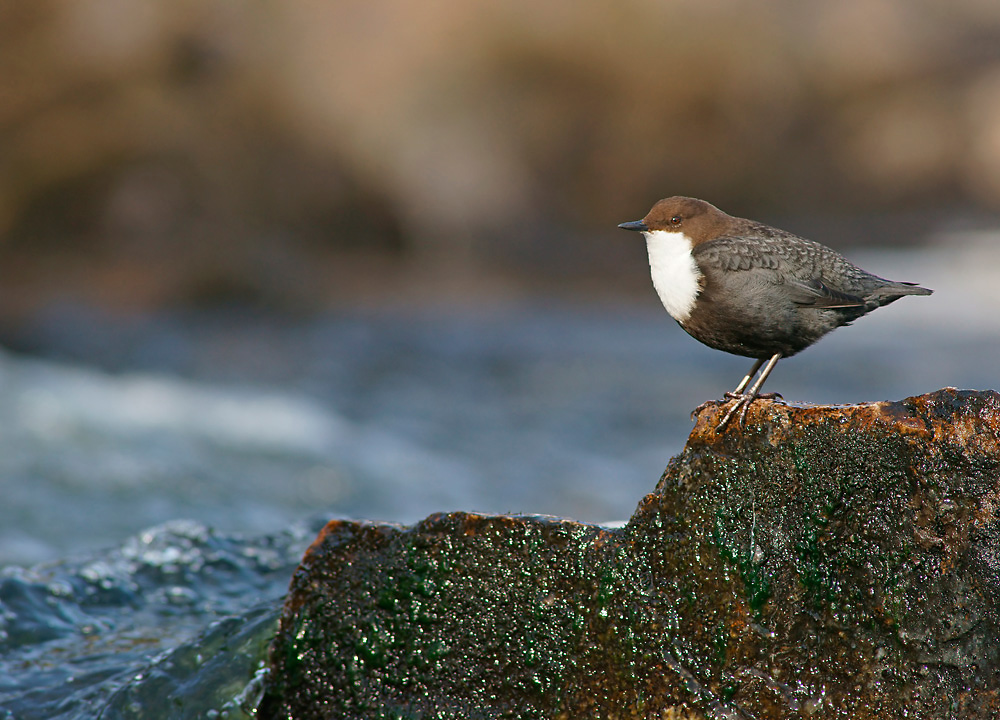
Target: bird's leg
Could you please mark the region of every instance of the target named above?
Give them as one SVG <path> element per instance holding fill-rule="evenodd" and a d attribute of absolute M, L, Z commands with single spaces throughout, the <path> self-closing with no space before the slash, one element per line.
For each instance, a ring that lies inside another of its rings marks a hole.
<path fill-rule="evenodd" d="M 734 393 L 726 393 L 726 397 L 736 400 L 716 428 L 717 433 L 723 431 L 734 415 L 739 411 L 739 423 L 742 427 L 745 421 L 745 415 L 751 402 L 761 396 L 759 392 L 767 378 L 781 357 L 781 353 L 775 353 L 767 362 L 757 379 L 749 389 L 744 392 L 749 379 L 744 377 Z M 764 361 L 758 360 L 755 364 L 753 369 L 748 377 L 752 376 Z"/>
<path fill-rule="evenodd" d="M 762 358 L 755 361 L 751 369 L 738 385 L 732 393 L 726 393 L 726 395 L 735 397 L 740 396 L 760 368 L 764 364 L 764 359 Z"/>
<path fill-rule="evenodd" d="M 728 392 L 724 393 L 724 399 L 742 399 L 744 390 L 751 380 L 756 374 L 765 361 L 764 359 L 758 359 L 749 372 L 732 392 Z M 779 393 L 758 393 L 755 397 L 767 399 L 783 399 Z M 771 371 L 767 370 L 761 377 L 765 377 Z M 758 384 L 758 388 L 761 387 L 763 380 Z"/>
<path fill-rule="evenodd" d="M 732 392 L 728 391 L 724 393 L 724 400 L 739 400 L 744 397 L 743 391 L 754 377 L 759 369 L 766 361 L 762 358 L 755 361 L 751 369 Z M 701 404 L 691 412 L 692 420 L 701 413 L 701 411 L 710 406 L 715 404 L 719 401 L 710 400 Z M 769 393 L 767 394 L 758 394 L 758 397 L 769 399 L 781 399 L 781 395 L 777 393 Z"/>
<path fill-rule="evenodd" d="M 764 359 L 757 359 L 751 369 L 738 385 L 733 392 L 724 392 L 723 401 L 742 397 L 741 393 L 746 387 L 764 362 Z M 710 400 L 701 404 L 694 409 L 691 414 L 692 420 L 702 412 L 706 408 L 715 404 L 718 401 Z"/>

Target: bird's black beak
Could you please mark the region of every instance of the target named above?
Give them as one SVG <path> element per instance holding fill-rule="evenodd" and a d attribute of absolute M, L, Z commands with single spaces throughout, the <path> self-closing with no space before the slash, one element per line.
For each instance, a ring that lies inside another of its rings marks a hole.
<path fill-rule="evenodd" d="M 647 231 L 648 227 L 643 220 L 637 220 L 639 221 L 634 221 L 622 223 L 618 225 L 619 228 L 632 231 Z"/>

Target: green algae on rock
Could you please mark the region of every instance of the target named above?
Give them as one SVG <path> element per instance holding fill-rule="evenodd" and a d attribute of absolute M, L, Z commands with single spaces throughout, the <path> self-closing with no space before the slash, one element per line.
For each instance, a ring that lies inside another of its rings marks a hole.
<path fill-rule="evenodd" d="M 721 407 L 704 408 L 685 447 L 624 528 L 614 530 L 550 518 L 450 514 L 433 516 L 410 528 L 341 521 L 329 524 L 306 555 L 294 578 L 271 656 L 271 680 L 258 716 L 266 718 L 874 718 L 976 718 L 1000 715 L 1000 394 L 948 389 L 894 403 L 802 408 L 758 400 L 751 408 L 745 430 L 715 434 Z"/>

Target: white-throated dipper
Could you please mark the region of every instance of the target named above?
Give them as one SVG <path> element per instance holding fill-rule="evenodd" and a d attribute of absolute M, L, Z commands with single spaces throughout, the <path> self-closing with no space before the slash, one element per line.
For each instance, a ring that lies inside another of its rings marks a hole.
<path fill-rule="evenodd" d="M 642 220 L 619 224 L 619 228 L 641 232 L 645 235 L 653 285 L 666 310 L 690 336 L 713 348 L 757 360 L 735 390 L 724 397 L 735 401 L 716 429 L 722 431 L 738 410 L 742 425 L 748 408 L 780 358 L 795 355 L 831 331 L 905 295 L 930 295 L 932 291 L 912 283 L 889 281 L 862 270 L 828 247 L 758 222 L 730 216 L 706 201 L 679 196 L 659 200 Z M 757 380 L 747 389 L 759 369 Z"/>

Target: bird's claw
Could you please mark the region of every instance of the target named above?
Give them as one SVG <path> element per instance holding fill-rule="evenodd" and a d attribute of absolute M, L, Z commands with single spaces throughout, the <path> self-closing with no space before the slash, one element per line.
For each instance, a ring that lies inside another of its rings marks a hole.
<path fill-rule="evenodd" d="M 716 427 L 716 433 L 722 433 L 737 412 L 739 412 L 738 424 L 742 430 L 745 426 L 745 422 L 747 413 L 750 406 L 753 401 L 758 399 L 777 400 L 784 401 L 780 393 L 744 394 L 730 392 L 726 392 L 724 396 L 725 400 L 735 400 L 722 419 Z"/>
<path fill-rule="evenodd" d="M 719 403 L 719 401 L 713 400 L 708 401 L 704 402 L 692 410 L 690 417 L 693 421 L 704 410 L 709 407 Z"/>
<path fill-rule="evenodd" d="M 759 393 L 751 398 L 752 399 L 778 400 L 783 402 L 783 397 L 780 393 L 774 392 L 767 393 Z M 735 399 L 738 400 L 745 399 L 746 395 L 727 391 L 724 395 L 724 399 L 729 400 Z M 700 407 L 703 407 L 710 403 L 705 403 Z"/>
<path fill-rule="evenodd" d="M 736 400 L 732 404 L 715 429 L 717 433 L 723 432 L 735 414 L 739 411 L 739 418 L 738 423 L 741 429 L 745 427 L 745 419 L 747 411 L 755 396 L 747 395 L 742 395 L 728 392 L 724 395 L 727 399 Z"/>

